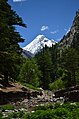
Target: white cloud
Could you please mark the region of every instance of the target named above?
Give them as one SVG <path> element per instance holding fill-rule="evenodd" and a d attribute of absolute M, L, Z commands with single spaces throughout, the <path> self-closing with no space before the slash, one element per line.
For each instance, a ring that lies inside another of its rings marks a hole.
<path fill-rule="evenodd" d="M 47 26 L 42 26 L 41 31 L 44 31 L 49 29 L 49 27 Z"/>
<path fill-rule="evenodd" d="M 58 30 L 54 30 L 56 31 L 52 31 L 49 33 L 54 34 L 58 33 Z"/>
<path fill-rule="evenodd" d="M 20 2 L 25 1 L 27 0 L 13 0 L 13 2 Z"/>

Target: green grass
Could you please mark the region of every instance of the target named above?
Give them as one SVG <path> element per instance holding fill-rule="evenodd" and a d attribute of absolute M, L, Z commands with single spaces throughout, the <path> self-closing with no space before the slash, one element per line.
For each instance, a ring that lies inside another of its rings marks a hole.
<path fill-rule="evenodd" d="M 35 90 L 41 90 L 39 88 L 34 86 L 30 84 L 24 83 L 21 84 L 23 85 L 27 88 Z"/>
<path fill-rule="evenodd" d="M 67 103 L 60 105 L 62 104 L 57 103 L 55 104 L 49 104 L 45 106 L 39 106 L 34 109 L 35 112 L 29 112 L 29 113 L 21 111 L 12 113 L 7 116 L 9 117 L 2 118 L 2 114 L 0 115 L 0 119 L 12 119 L 12 118 L 16 119 L 20 118 L 21 119 L 79 119 L 79 103 Z"/>
<path fill-rule="evenodd" d="M 0 112 L 0 119 L 2 119 L 3 114 Z"/>
<path fill-rule="evenodd" d="M 5 104 L 7 105 L 0 106 L 0 110 L 4 110 L 2 111 L 9 110 L 14 110 L 14 106 L 10 104 Z"/>
<path fill-rule="evenodd" d="M 4 119 L 13 119 L 11 118 L 16 119 L 23 119 L 23 118 L 25 114 L 25 112 L 21 111 L 17 112 L 14 112 L 8 115 L 9 116 Z"/>

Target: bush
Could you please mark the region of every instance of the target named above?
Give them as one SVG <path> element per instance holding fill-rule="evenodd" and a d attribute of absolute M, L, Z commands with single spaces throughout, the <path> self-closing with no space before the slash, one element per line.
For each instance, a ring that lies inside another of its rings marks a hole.
<path fill-rule="evenodd" d="M 42 107 L 37 107 L 37 110 L 33 113 L 29 113 L 25 115 L 24 114 L 24 119 L 79 119 L 79 102 L 78 104 L 76 103 L 68 103 L 61 105 L 57 103 L 57 105 L 56 103 L 53 107 L 53 105 L 48 107 L 48 108 L 47 110 L 47 106 L 40 108 Z"/>
<path fill-rule="evenodd" d="M 49 89 L 52 90 L 56 90 L 61 89 L 65 87 L 64 84 L 64 82 L 60 79 L 57 80 L 53 82 L 54 83 L 49 84 Z"/>
<path fill-rule="evenodd" d="M 30 114 L 30 112 L 28 113 L 21 111 L 12 113 L 8 115 L 9 116 L 5 118 L 6 119 L 13 119 L 11 118 L 17 119 L 15 118 L 20 119 L 18 118 L 23 119 L 79 119 L 79 103 L 66 103 L 62 105 L 59 104 L 61 103 L 57 103 L 53 104 L 51 106 L 51 104 L 44 106 L 40 107 L 42 106 L 37 107 L 37 110 L 35 107 L 35 112 L 31 112 Z M 1 117 L 3 116 L 2 115 L 2 113 L 0 116 L 0 119 L 3 119 L 5 119 Z"/>

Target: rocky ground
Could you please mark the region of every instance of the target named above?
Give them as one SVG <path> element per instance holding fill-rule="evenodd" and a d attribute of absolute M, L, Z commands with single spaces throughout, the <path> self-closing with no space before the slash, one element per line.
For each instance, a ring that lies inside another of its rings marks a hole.
<path fill-rule="evenodd" d="M 10 104 L 14 105 L 17 110 L 22 109 L 20 108 L 24 109 L 23 108 L 29 111 L 33 109 L 32 108 L 39 105 L 43 105 L 49 103 L 60 101 L 64 101 L 64 98 L 62 97 L 54 98 L 55 95 L 54 94 L 52 91 L 46 91 L 42 89 L 38 90 L 40 91 L 31 89 L 25 87 L 22 85 L 18 83 L 13 83 L 11 84 L 10 85 L 10 86 L 5 88 L 3 87 L 0 88 L 0 105 L 9 104 Z"/>
<path fill-rule="evenodd" d="M 12 109 L 1 109 L 0 112 L 4 115 L 2 116 L 7 117 L 9 114 L 19 112 L 33 112 L 33 108 L 40 105 L 41 106 L 43 106 L 50 103 L 57 102 L 62 102 L 60 103 L 64 102 L 64 98 L 63 97 L 55 98 L 53 97 L 55 96 L 53 92 L 51 91 L 46 90 L 48 91 L 46 91 L 42 89 L 38 90 L 35 90 L 27 88 L 22 85 L 18 83 L 11 83 L 8 87 L 4 87 L 2 85 L 0 88 L 0 107 L 7 104 L 7 105 L 10 104 L 14 106 L 16 108 Z"/>
<path fill-rule="evenodd" d="M 14 110 L 0 110 L 0 113 L 1 111 L 3 115 L 6 116 L 10 113 L 22 111 L 26 112 L 31 111 L 33 111 L 33 108 L 40 105 L 41 106 L 48 104 L 50 104 L 58 102 L 62 104 L 66 101 L 73 101 L 71 102 L 79 101 L 79 86 L 74 86 L 66 89 L 60 90 L 54 92 L 47 90 L 39 89 L 41 90 L 35 90 L 27 88 L 22 85 L 18 83 L 13 83 L 11 84 L 7 87 L 5 87 L 1 86 L 0 89 L 0 106 L 7 104 L 10 104 L 14 106 L 15 107 Z"/>

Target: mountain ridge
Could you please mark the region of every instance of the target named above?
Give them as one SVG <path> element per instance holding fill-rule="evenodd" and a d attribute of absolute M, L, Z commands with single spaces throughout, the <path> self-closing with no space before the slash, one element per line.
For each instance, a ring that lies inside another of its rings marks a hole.
<path fill-rule="evenodd" d="M 56 41 L 48 39 L 48 38 L 43 35 L 38 35 L 34 40 L 23 48 L 23 52 L 27 55 L 27 51 L 28 52 L 32 55 L 28 57 L 32 57 L 43 49 L 43 46 L 44 48 L 46 44 L 48 47 L 53 47 L 51 46 L 56 44 Z"/>
<path fill-rule="evenodd" d="M 74 19 L 70 29 L 68 33 L 65 35 L 64 36 L 60 41 L 59 44 L 59 49 L 62 50 L 63 50 L 64 47 L 67 46 L 65 47 L 70 47 L 74 45 L 74 42 L 77 42 L 75 41 L 79 39 L 76 37 L 77 33 L 79 37 L 79 9 L 76 13 L 76 15 Z"/>

